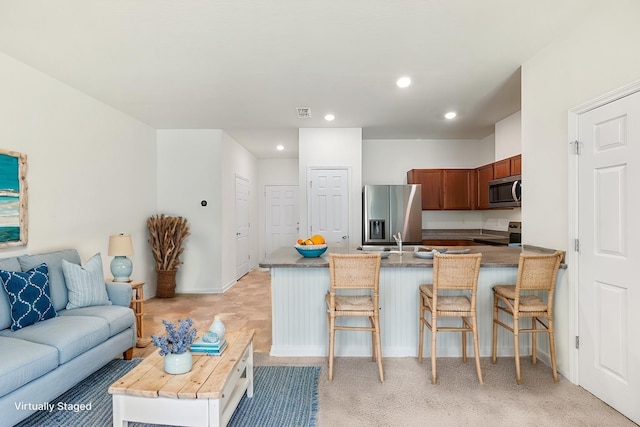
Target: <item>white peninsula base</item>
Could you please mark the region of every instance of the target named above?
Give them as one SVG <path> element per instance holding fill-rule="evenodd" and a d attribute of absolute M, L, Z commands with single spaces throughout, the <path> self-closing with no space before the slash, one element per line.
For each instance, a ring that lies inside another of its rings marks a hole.
<path fill-rule="evenodd" d="M 271 355 L 286 357 L 325 357 L 328 353 L 328 331 L 324 298 L 329 286 L 329 268 L 295 268 L 279 267 L 271 268 L 273 329 Z M 380 275 L 380 311 L 382 343 L 383 357 L 416 357 L 418 349 L 419 320 L 419 284 L 432 282 L 433 268 L 382 268 Z M 484 357 L 491 356 L 492 334 L 492 286 L 498 283 L 515 283 L 517 267 L 483 267 L 480 271 L 477 304 L 480 354 Z M 346 356 L 363 357 L 371 355 L 371 334 L 340 332 L 336 334 L 336 356 Z M 459 334 L 450 333 L 439 335 L 438 356 L 461 357 L 461 339 Z M 499 327 L 498 356 L 513 356 L 513 335 Z M 521 354 L 529 354 L 529 340 L 525 339 L 521 341 Z M 431 339 L 425 339 L 424 354 L 430 354 Z M 545 340 L 539 339 L 542 359 L 547 348 Z M 356 325 L 366 319 L 345 319 Z M 468 346 L 468 356 L 472 356 L 473 346 Z"/>

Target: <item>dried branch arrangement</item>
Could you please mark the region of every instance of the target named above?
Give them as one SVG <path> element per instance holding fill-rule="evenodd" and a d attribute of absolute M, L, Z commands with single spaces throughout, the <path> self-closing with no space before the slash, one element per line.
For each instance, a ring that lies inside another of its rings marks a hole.
<path fill-rule="evenodd" d="M 188 222 L 185 218 L 168 216 L 163 214 L 151 216 L 147 221 L 147 225 L 149 232 L 149 242 L 155 262 L 155 267 L 156 271 L 177 269 L 181 262 L 179 258 L 184 249 L 183 244 L 184 240 L 190 235 Z"/>

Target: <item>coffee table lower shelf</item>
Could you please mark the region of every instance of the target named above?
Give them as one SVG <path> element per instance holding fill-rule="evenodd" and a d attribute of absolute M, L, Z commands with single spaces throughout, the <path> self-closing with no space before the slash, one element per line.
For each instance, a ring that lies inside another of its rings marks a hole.
<path fill-rule="evenodd" d="M 136 422 L 185 426 L 204 426 L 209 427 L 224 426 L 228 423 L 245 392 L 249 398 L 253 396 L 253 354 L 252 339 L 254 331 L 237 333 L 228 339 L 228 348 L 216 361 L 210 356 L 194 354 L 194 367 L 190 373 L 176 376 L 165 374 L 161 369 L 161 360 L 159 356 L 153 355 L 139 365 L 109 388 L 113 404 L 113 426 L 127 427 L 129 422 Z M 146 384 L 153 383 L 154 376 L 160 379 L 160 383 L 164 385 L 156 390 Z M 194 389 L 195 378 L 200 382 Z M 166 397 L 162 394 L 167 394 L 172 397 Z"/>
<path fill-rule="evenodd" d="M 249 386 L 249 380 L 242 378 L 238 382 L 228 400 L 221 410 L 221 399 L 176 399 L 159 397 L 151 399 L 146 397 L 122 395 L 113 395 L 114 426 L 127 426 L 129 422 L 139 422 L 169 425 L 190 426 L 223 426 L 227 425 L 245 392 Z"/>

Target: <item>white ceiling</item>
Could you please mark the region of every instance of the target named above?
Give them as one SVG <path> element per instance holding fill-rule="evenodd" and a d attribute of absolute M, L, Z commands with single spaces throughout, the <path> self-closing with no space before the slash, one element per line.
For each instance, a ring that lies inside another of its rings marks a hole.
<path fill-rule="evenodd" d="M 259 158 L 297 157 L 298 127 L 362 127 L 364 139 L 482 138 L 494 132 L 493 124 L 520 109 L 520 65 L 569 28 L 572 19 L 606 0 L 172 0 L 0 0 L 0 50 L 7 54 L 158 129 L 191 128 L 223 129 Z M 395 79 L 404 75 L 412 76 L 413 84 L 407 89 L 396 88 Z M 311 119 L 297 119 L 296 110 L 298 106 L 311 108 Z M 449 110 L 457 110 L 458 119 L 447 122 L 442 115 Z M 330 111 L 337 117 L 331 124 L 322 119 Z M 273 150 L 278 142 L 286 146 L 284 153 Z"/>

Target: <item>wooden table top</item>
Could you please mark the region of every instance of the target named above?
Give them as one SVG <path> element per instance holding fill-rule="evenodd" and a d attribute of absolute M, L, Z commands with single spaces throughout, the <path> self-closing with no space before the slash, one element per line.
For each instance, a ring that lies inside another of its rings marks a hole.
<path fill-rule="evenodd" d="M 193 366 L 190 372 L 178 375 L 167 374 L 164 370 L 164 357 L 159 355 L 159 350 L 155 352 L 117 381 L 110 386 L 108 390 L 109 394 L 122 394 L 145 397 L 161 397 L 185 399 L 195 399 L 220 398 L 223 389 L 229 376 L 245 351 L 252 341 L 255 331 L 253 329 L 228 332 L 225 336 L 228 346 L 221 356 L 210 356 L 200 353 L 193 353 Z"/>

